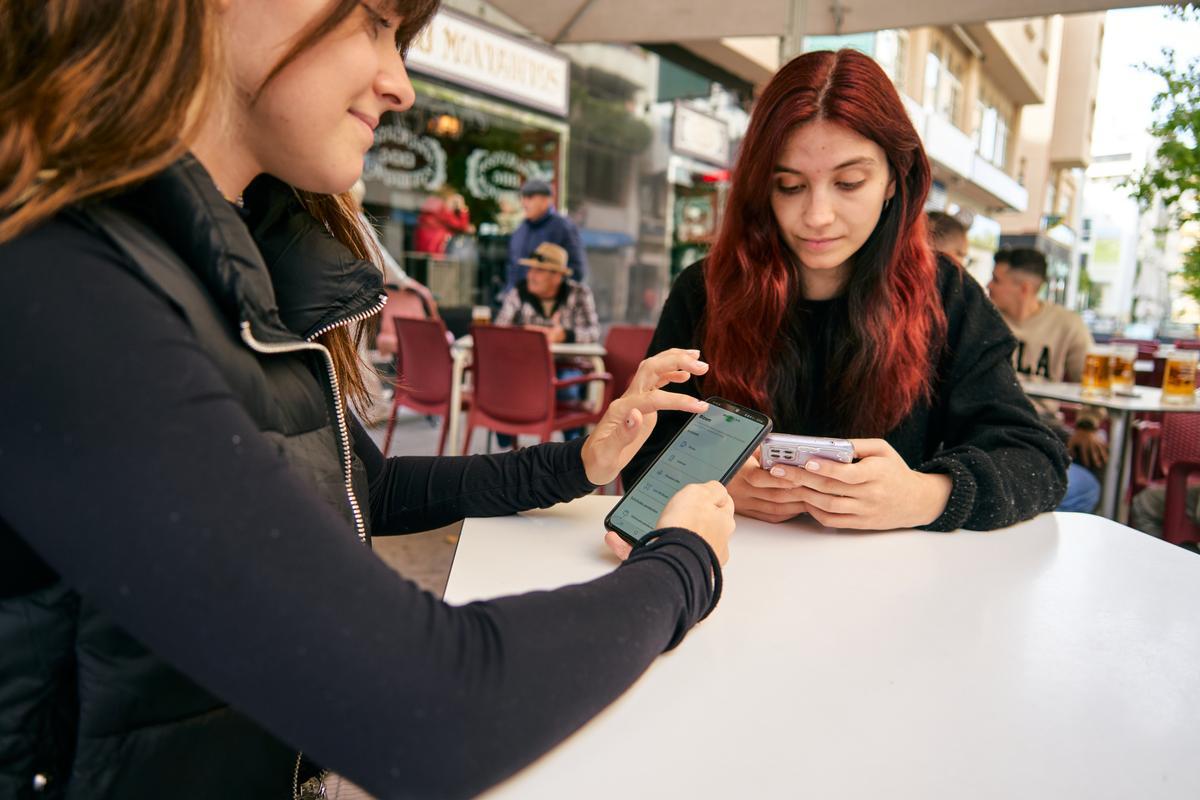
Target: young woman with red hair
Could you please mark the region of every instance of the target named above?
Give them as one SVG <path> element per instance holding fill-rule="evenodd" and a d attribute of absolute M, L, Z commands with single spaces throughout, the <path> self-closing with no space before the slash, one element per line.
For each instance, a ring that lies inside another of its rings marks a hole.
<path fill-rule="evenodd" d="M 704 396 L 719 395 L 769 412 L 778 432 L 852 438 L 858 460 L 851 465 L 813 459 L 804 468 L 776 467 L 767 473 L 753 457 L 728 485 L 740 514 L 777 522 L 806 512 L 831 527 L 869 529 L 924 527 L 935 530 L 999 528 L 1054 508 L 1064 492 L 1067 456 L 1057 438 L 1041 424 L 1014 377 L 1010 356 L 1015 341 L 978 284 L 950 261 L 935 258 L 925 240 L 924 205 L 932 176 L 922 145 L 891 82 L 873 60 L 853 50 L 802 54 L 780 70 L 759 97 L 741 150 L 719 236 L 708 258 L 681 273 L 666 303 L 650 351 L 698 346 L 712 368 L 702 380 L 672 389 Z M 625 472 L 627 486 L 683 424 L 683 414 L 664 414 L 649 441 Z"/>

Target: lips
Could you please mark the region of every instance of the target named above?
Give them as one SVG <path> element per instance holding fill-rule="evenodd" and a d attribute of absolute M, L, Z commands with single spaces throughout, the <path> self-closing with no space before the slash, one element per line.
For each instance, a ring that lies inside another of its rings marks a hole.
<path fill-rule="evenodd" d="M 378 118 L 369 115 L 352 109 L 348 112 L 364 123 L 370 130 L 373 134 L 379 123 Z"/>
<path fill-rule="evenodd" d="M 827 250 L 837 245 L 840 240 L 840 238 L 812 239 L 801 239 L 802 246 L 807 249 L 817 251 Z"/>

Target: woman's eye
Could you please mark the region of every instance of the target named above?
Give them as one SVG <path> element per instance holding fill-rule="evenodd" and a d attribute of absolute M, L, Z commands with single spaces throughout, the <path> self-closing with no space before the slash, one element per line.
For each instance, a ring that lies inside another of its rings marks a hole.
<path fill-rule="evenodd" d="M 865 182 L 865 180 L 861 180 L 856 182 L 840 182 L 837 184 L 839 189 L 846 191 L 852 191 L 861 187 Z"/>
<path fill-rule="evenodd" d="M 360 4 L 367 14 L 368 22 L 373 34 L 377 35 L 391 28 L 391 24 L 389 20 L 366 3 Z"/>
<path fill-rule="evenodd" d="M 777 184 L 777 190 L 783 194 L 795 194 L 805 187 L 801 184 L 790 185 L 784 184 Z"/>

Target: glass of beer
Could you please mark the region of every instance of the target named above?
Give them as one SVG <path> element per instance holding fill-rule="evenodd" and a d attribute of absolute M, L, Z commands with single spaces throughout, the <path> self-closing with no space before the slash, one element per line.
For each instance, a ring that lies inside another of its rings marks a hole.
<path fill-rule="evenodd" d="M 1104 346 L 1095 345 L 1087 351 L 1081 380 L 1082 392 L 1083 397 L 1107 397 L 1111 394 L 1112 384 L 1112 349 Z"/>
<path fill-rule="evenodd" d="M 491 314 L 490 307 L 485 305 L 477 305 L 472 307 L 472 324 L 479 326 L 491 324 Z"/>
<path fill-rule="evenodd" d="M 1166 356 L 1163 375 L 1162 402 L 1170 404 L 1193 404 L 1196 398 L 1196 381 L 1197 361 L 1200 351 L 1173 350 Z"/>
<path fill-rule="evenodd" d="M 1112 348 L 1111 371 L 1111 386 L 1114 391 L 1130 393 L 1133 389 L 1135 382 L 1134 366 L 1138 355 L 1137 347 L 1133 345 L 1119 345 Z"/>

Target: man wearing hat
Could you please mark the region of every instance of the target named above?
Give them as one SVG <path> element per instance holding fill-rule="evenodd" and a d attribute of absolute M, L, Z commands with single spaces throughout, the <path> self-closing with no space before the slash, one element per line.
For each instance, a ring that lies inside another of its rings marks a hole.
<path fill-rule="evenodd" d="M 551 343 L 568 342 L 592 343 L 599 341 L 600 329 L 593 296 L 589 287 L 567 277 L 570 272 L 567 250 L 555 244 L 543 241 L 530 257 L 519 262 L 527 271 L 527 275 L 505 294 L 495 321 L 496 325 L 516 325 L 543 332 Z M 580 399 L 582 386 L 571 386 L 559 390 L 558 399 L 564 401 Z M 560 366 L 557 371 L 560 378 L 582 374 L 579 370 Z M 564 438 L 570 440 L 583 434 L 583 428 L 564 431 Z M 499 434 L 500 446 L 509 446 L 512 438 Z"/>
<path fill-rule="evenodd" d="M 567 252 L 564 248 L 549 242 L 538 245 L 532 256 L 520 260 L 519 264 L 527 270 L 526 276 L 504 295 L 495 323 L 499 325 L 516 325 L 543 331 L 551 343 L 568 342 L 592 343 L 599 340 L 600 331 L 593 295 L 588 287 L 567 277 L 571 273 Z"/>
<path fill-rule="evenodd" d="M 565 249 L 574 280 L 581 283 L 586 280 L 587 266 L 585 253 L 578 229 L 570 219 L 557 213 L 552 202 L 552 187 L 544 180 L 532 179 L 525 182 L 520 191 L 525 219 L 512 235 L 509 245 L 508 272 L 506 288 L 512 289 L 525 276 L 526 268 L 523 260 L 529 258 L 542 243 L 549 242 Z"/>

